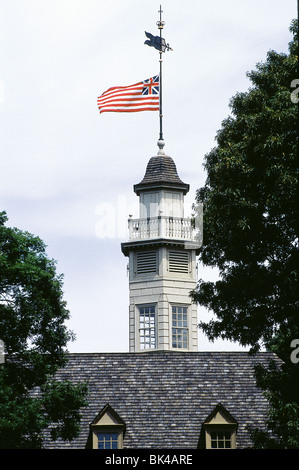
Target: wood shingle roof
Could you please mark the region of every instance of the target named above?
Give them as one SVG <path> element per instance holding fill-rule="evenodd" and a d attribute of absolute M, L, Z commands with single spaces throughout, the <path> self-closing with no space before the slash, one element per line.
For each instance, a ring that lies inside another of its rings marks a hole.
<path fill-rule="evenodd" d="M 189 190 L 189 185 L 184 183 L 180 178 L 178 174 L 176 166 L 174 160 L 170 156 L 162 155 L 164 156 L 158 155 L 151 158 L 148 163 L 144 177 L 139 184 L 134 185 L 134 191 L 139 195 L 140 190 L 151 189 L 154 187 L 171 187 L 182 190 L 186 194 Z"/>
<path fill-rule="evenodd" d="M 261 390 L 256 388 L 253 368 L 256 363 L 266 364 L 270 358 L 276 358 L 272 353 L 259 353 L 253 356 L 245 352 L 167 352 L 159 351 L 139 353 L 92 353 L 70 354 L 68 365 L 57 373 L 58 380 L 70 380 L 76 382 L 87 381 L 89 386 L 89 402 L 87 407 L 82 410 L 81 434 L 71 443 L 53 442 L 45 438 L 45 448 L 85 448 L 89 446 L 90 438 L 90 425 L 101 410 L 108 404 L 112 407 L 126 425 L 124 440 L 124 448 L 167 448 L 174 449 L 185 448 L 196 449 L 200 441 L 203 423 L 219 403 L 233 416 L 237 423 L 237 448 L 246 448 L 252 445 L 246 428 L 247 424 L 254 427 L 264 427 L 267 411 L 267 402 Z"/>

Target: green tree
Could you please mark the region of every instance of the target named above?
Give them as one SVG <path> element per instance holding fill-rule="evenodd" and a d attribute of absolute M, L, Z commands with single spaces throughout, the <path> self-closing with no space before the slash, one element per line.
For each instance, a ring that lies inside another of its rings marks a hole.
<path fill-rule="evenodd" d="M 298 364 L 291 361 L 291 342 L 299 336 L 298 297 L 298 104 L 291 97 L 291 85 L 297 77 L 298 49 L 297 23 L 294 19 L 290 29 L 293 35 L 288 54 L 269 51 L 265 62 L 258 63 L 255 70 L 247 74 L 252 84 L 247 92 L 236 94 L 230 101 L 231 115 L 223 121 L 216 137 L 216 146 L 204 157 L 207 174 L 205 185 L 197 191 L 195 209 L 199 210 L 199 204 L 203 204 L 203 243 L 199 257 L 203 264 L 218 268 L 219 278 L 214 282 L 200 281 L 192 294 L 193 300 L 213 312 L 215 318 L 199 325 L 210 339 L 225 338 L 249 347 L 252 353 L 264 347 L 275 352 L 285 362 L 280 370 L 272 362 L 268 368 L 257 367 L 257 385 L 265 390 L 271 406 L 268 425 L 269 433 L 252 429 L 252 435 L 256 447 L 279 447 L 288 448 L 299 447 L 299 413 Z"/>
<path fill-rule="evenodd" d="M 0 448 L 38 448 L 42 446 L 42 432 L 51 425 L 53 437 L 70 440 L 78 434 L 80 419 L 80 407 L 85 406 L 86 384 L 74 385 L 68 382 L 57 383 L 52 379 L 57 369 L 65 365 L 67 360 L 66 345 L 73 338 L 73 334 L 66 328 L 65 323 L 69 316 L 62 290 L 62 276 L 57 275 L 55 262 L 47 257 L 44 244 L 39 238 L 15 228 L 10 228 L 5 225 L 8 219 L 5 212 L 0 212 L 0 338 L 5 349 L 5 359 L 0 365 Z M 39 390 L 39 394 L 34 394 L 34 390 Z"/>

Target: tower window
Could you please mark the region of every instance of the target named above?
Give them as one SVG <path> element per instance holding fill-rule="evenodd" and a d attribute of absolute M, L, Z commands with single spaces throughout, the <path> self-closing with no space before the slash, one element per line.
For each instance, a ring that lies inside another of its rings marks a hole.
<path fill-rule="evenodd" d="M 140 345 L 140 349 L 156 349 L 156 319 L 155 306 L 147 306 L 145 307 L 139 307 L 139 329 Z"/>
<path fill-rule="evenodd" d="M 182 348 L 186 349 L 188 346 L 188 322 L 187 315 L 188 311 L 187 307 L 172 306 L 172 348 Z"/>

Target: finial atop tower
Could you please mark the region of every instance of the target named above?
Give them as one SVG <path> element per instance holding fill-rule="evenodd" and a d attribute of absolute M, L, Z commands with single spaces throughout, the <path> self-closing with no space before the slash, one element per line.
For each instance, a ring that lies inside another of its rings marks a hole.
<path fill-rule="evenodd" d="M 163 139 L 163 136 L 162 139 L 160 137 L 159 139 L 157 143 L 157 144 L 159 148 L 157 155 L 165 155 L 165 153 L 163 149 L 164 149 L 165 143 Z"/>

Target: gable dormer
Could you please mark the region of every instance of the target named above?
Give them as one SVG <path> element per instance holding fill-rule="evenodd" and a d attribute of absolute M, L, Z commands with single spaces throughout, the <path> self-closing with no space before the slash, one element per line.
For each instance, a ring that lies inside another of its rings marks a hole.
<path fill-rule="evenodd" d="M 236 448 L 236 442 L 237 422 L 227 410 L 219 403 L 214 409 L 211 414 L 207 417 L 203 424 L 205 436 L 206 449 L 232 449 Z"/>
<path fill-rule="evenodd" d="M 124 422 L 111 406 L 108 403 L 99 413 L 90 425 L 92 437 L 92 449 L 119 449 L 123 448 L 123 440 L 125 432 L 126 427 Z"/>

